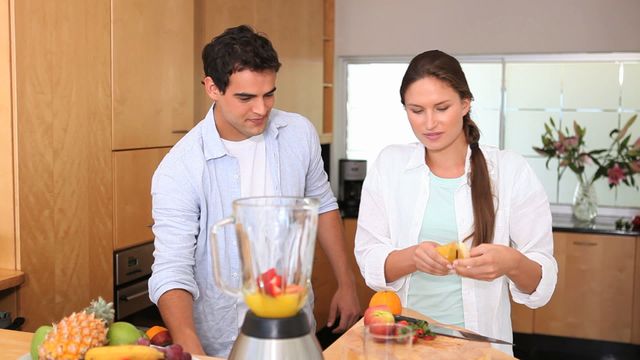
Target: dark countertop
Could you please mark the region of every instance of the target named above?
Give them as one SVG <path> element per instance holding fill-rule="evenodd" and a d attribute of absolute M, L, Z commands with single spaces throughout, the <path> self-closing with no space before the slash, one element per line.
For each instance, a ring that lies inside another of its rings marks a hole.
<path fill-rule="evenodd" d="M 640 232 L 636 231 L 632 231 L 616 230 L 615 223 L 620 217 L 597 216 L 594 223 L 588 223 L 580 222 L 572 217 L 570 214 L 553 214 L 553 219 L 552 223 L 554 231 L 558 231 L 582 233 L 588 233 L 612 235 L 640 236 Z"/>

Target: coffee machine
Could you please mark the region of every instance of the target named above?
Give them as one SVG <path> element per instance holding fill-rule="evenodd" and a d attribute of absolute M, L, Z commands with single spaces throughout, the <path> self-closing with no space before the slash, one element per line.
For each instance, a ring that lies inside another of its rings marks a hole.
<path fill-rule="evenodd" d="M 366 160 L 339 159 L 339 192 L 338 201 L 343 217 L 357 218 L 360 203 L 362 187 L 366 174 L 367 163 Z"/>
<path fill-rule="evenodd" d="M 229 359 L 295 360 L 299 359 L 322 360 L 322 351 L 318 342 L 311 330 L 307 316 L 302 309 L 311 287 L 310 283 L 315 246 L 319 201 L 314 198 L 280 197 L 254 197 L 238 199 L 232 202 L 233 215 L 214 224 L 211 231 L 211 248 L 214 278 L 217 286 L 228 294 L 243 299 L 248 308 L 240 333 L 232 348 Z M 242 282 L 240 288 L 231 287 L 223 280 L 217 235 L 225 225 L 234 225 L 242 266 Z"/>

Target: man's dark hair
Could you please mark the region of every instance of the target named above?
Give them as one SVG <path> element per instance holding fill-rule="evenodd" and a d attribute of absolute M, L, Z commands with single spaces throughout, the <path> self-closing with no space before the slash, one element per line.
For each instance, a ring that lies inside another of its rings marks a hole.
<path fill-rule="evenodd" d="M 272 70 L 277 72 L 281 66 L 277 54 L 270 41 L 262 34 L 256 32 L 250 26 L 242 25 L 226 29 L 223 33 L 217 36 L 203 48 L 202 55 L 205 76 L 211 77 L 217 88 L 224 94 L 229 82 L 229 78 L 232 74 L 243 70 L 260 71 Z"/>

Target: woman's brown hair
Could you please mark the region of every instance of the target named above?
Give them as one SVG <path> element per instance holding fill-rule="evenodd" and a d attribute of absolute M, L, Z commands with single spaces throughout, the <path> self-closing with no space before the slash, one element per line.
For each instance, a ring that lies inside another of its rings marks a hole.
<path fill-rule="evenodd" d="M 478 144 L 480 136 L 479 127 L 471 120 L 470 111 L 463 118 L 463 130 L 467 141 L 471 149 L 469 181 L 471 192 L 474 220 L 474 231 L 470 236 L 474 236 L 473 247 L 486 242 L 490 244 L 493 240 L 495 221 L 495 211 L 491 183 L 488 172 L 486 160 Z M 473 96 L 470 90 L 464 73 L 457 59 L 439 50 L 431 50 L 420 54 L 413 58 L 403 78 L 400 89 L 401 103 L 405 105 L 405 94 L 409 86 L 415 82 L 426 77 L 432 77 L 448 83 L 459 95 L 461 99 L 473 100 Z"/>

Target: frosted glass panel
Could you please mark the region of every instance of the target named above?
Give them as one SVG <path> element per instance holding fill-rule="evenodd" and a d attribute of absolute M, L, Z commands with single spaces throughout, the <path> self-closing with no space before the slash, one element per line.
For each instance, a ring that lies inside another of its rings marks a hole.
<path fill-rule="evenodd" d="M 619 77 L 619 64 L 611 63 L 568 63 L 564 65 L 563 84 L 563 93 L 564 99 L 563 108 L 589 108 L 618 109 L 619 98 L 620 94 Z"/>
<path fill-rule="evenodd" d="M 557 180 L 557 161 L 553 159 L 549 162 L 549 169 L 547 169 L 545 165 L 547 159 L 531 157 L 526 157 L 526 159 L 530 165 L 543 186 L 551 203 L 557 202 L 557 188 L 556 184 Z"/>
<path fill-rule="evenodd" d="M 563 130 L 566 126 L 573 132 L 573 121 L 576 120 L 581 126 L 586 128 L 586 132 L 584 140 L 586 145 L 586 150 L 590 151 L 596 149 L 608 149 L 610 146 L 612 141 L 608 134 L 618 126 L 618 113 L 605 113 L 565 112 L 563 115 Z"/>
<path fill-rule="evenodd" d="M 540 140 L 541 136 L 544 132 L 544 124 L 551 116 L 557 121 L 559 118 L 559 113 L 554 113 L 538 111 L 521 111 L 517 112 L 505 112 L 505 148 L 513 150 L 523 155 L 538 155 L 532 148 L 534 146 L 539 147 L 542 145 Z"/>
<path fill-rule="evenodd" d="M 500 112 L 497 110 L 482 110 L 472 109 L 471 119 L 478 125 L 481 133 L 480 143 L 497 147 L 499 147 Z"/>
<path fill-rule="evenodd" d="M 616 206 L 640 207 L 640 191 L 636 188 L 625 186 L 620 186 L 617 193 Z M 636 175 L 635 181 L 636 179 L 636 185 L 640 181 L 640 177 Z"/>
<path fill-rule="evenodd" d="M 462 63 L 462 67 L 475 100 L 472 105 L 472 108 L 499 110 L 501 103 L 502 69 L 502 65 L 498 63 Z"/>
<path fill-rule="evenodd" d="M 633 109 L 640 110 L 640 63 L 626 63 L 623 65 L 624 73 L 622 88 L 622 109 Z"/>
<path fill-rule="evenodd" d="M 506 64 L 505 74 L 506 88 L 506 108 L 533 108 L 537 109 L 554 108 L 559 108 L 561 104 L 561 92 L 562 64 L 550 63 L 538 64 L 522 63 Z"/>

